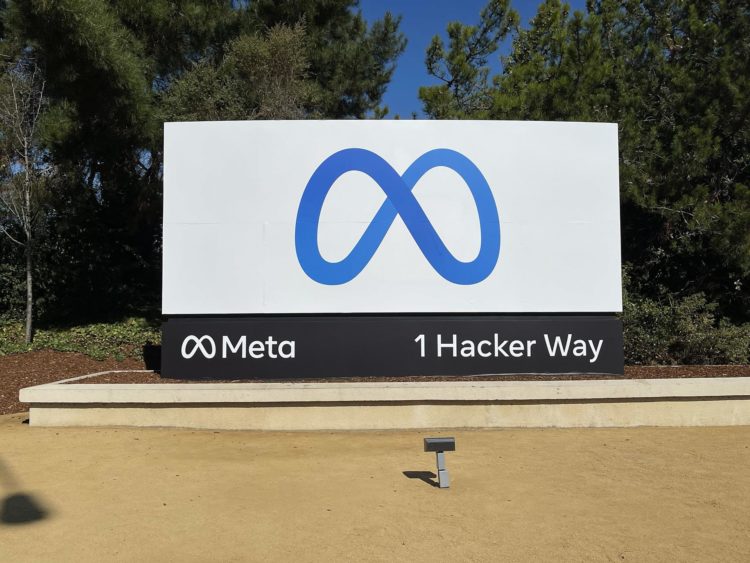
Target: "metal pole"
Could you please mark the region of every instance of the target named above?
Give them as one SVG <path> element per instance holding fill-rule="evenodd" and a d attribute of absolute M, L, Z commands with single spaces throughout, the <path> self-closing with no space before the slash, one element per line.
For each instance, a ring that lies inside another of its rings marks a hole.
<path fill-rule="evenodd" d="M 439 488 L 449 488 L 450 484 L 450 479 L 448 471 L 446 467 L 445 458 L 445 453 L 439 450 L 436 454 L 437 469 Z"/>

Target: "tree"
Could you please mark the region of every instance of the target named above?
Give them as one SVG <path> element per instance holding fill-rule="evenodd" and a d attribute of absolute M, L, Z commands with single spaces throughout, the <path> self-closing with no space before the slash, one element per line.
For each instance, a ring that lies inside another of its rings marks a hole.
<path fill-rule="evenodd" d="M 589 0 L 586 12 L 572 12 L 566 2 L 547 0 L 540 5 L 528 28 L 515 31 L 509 56 L 502 58 L 502 70 L 486 89 L 480 79 L 487 68 L 483 59 L 465 57 L 465 42 L 455 41 L 447 52 L 428 47 L 428 70 L 445 67 L 451 87 L 423 88 L 420 93 L 426 112 L 433 117 L 457 117 L 535 120 L 607 121 L 619 123 L 623 258 L 630 272 L 633 291 L 648 298 L 669 301 L 703 293 L 709 302 L 719 302 L 719 313 L 739 323 L 750 320 L 750 55 L 750 9 L 745 1 L 723 0 L 708 2 L 669 0 Z M 467 104 L 464 92 L 479 93 L 483 105 Z"/>
<path fill-rule="evenodd" d="M 0 164 L 2 168 L 2 179 L 0 183 L 0 231 L 14 243 L 24 247 L 26 283 L 25 336 L 26 344 L 31 343 L 33 336 L 33 309 L 34 305 L 33 286 L 33 263 L 36 228 L 42 207 L 42 201 L 52 168 L 39 141 L 40 123 L 46 104 L 44 93 L 45 84 L 39 68 L 33 59 L 23 58 L 13 61 L 5 66 L 0 82 Z"/>
<path fill-rule="evenodd" d="M 319 86 L 310 79 L 305 30 L 302 24 L 290 27 L 280 23 L 262 35 L 243 35 L 229 43 L 221 60 L 215 65 L 205 58 L 174 82 L 165 94 L 163 103 L 165 120 L 198 120 L 295 119 L 321 115 L 323 110 L 320 106 L 322 94 Z"/>
<path fill-rule="evenodd" d="M 475 26 L 454 22 L 449 23 L 447 29 L 449 47 L 447 51 L 440 35 L 434 36 L 427 50 L 426 63 L 428 73 L 443 83 L 436 86 L 420 87 L 419 96 L 424 105 L 425 113 L 436 119 L 449 119 L 465 117 L 481 118 L 491 105 L 491 93 L 488 81 L 489 69 L 486 65 L 489 57 L 497 50 L 499 42 L 516 30 L 519 21 L 518 14 L 510 8 L 510 0 L 491 0 L 481 13 L 479 25 Z"/>
<path fill-rule="evenodd" d="M 161 235 L 162 127 L 164 119 L 233 119 L 322 117 L 327 118 L 358 118 L 381 114 L 382 97 L 406 40 L 398 31 L 398 19 L 388 15 L 368 25 L 357 11 L 357 0 L 295 0 L 287 2 L 216 0 L 57 0 L 53 2 L 18 0 L 7 4 L 0 2 L 0 41 L 11 41 L 34 55 L 44 70 L 48 102 L 44 144 L 59 180 L 46 205 L 55 211 L 44 216 L 43 229 L 50 234 L 37 249 L 39 310 L 46 320 L 115 318 L 124 314 L 157 312 L 160 292 Z M 9 296 L 18 283 L 9 269 L 0 267 L 0 306 L 13 306 Z"/>
<path fill-rule="evenodd" d="M 319 107 L 323 117 L 334 118 L 364 118 L 371 114 L 377 117 L 385 112 L 380 103 L 395 69 L 395 61 L 406 47 L 406 39 L 398 30 L 401 19 L 386 11 L 382 20 L 375 21 L 369 27 L 357 10 L 358 0 L 295 0 L 284 2 L 273 0 L 254 0 L 250 5 L 250 13 L 257 31 L 283 23 L 290 27 L 302 22 L 306 30 L 310 76 L 320 87 Z"/>

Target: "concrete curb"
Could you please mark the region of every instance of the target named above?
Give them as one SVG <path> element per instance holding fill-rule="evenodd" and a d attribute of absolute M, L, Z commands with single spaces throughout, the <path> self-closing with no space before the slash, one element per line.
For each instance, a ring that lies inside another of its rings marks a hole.
<path fill-rule="evenodd" d="M 108 425 L 280 430 L 502 427 L 546 427 L 681 425 L 750 425 L 750 377 L 625 380 L 407 382 L 341 383 L 209 383 L 175 384 L 119 384 L 53 383 L 22 389 L 19 400 L 31 404 L 31 424 L 50 426 L 85 426 Z"/>
<path fill-rule="evenodd" d="M 630 380 L 515 381 L 340 383 L 198 383 L 176 384 L 115 384 L 55 383 L 21 389 L 20 400 L 27 403 L 286 403 L 331 402 L 453 401 L 530 401 L 720 397 L 750 397 L 750 378 L 740 377 L 721 378 L 650 379 Z"/>

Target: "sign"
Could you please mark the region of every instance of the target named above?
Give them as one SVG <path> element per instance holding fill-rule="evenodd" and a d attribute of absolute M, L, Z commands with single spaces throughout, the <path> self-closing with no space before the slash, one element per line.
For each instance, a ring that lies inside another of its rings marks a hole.
<path fill-rule="evenodd" d="M 383 313 L 596 313 L 621 311 L 617 127 L 612 124 L 478 121 L 258 121 L 240 122 L 166 123 L 165 130 L 163 313 L 169 315 Z"/>
<path fill-rule="evenodd" d="M 162 371 L 169 376 L 180 378 L 262 378 L 305 378 L 538 373 L 622 373 L 622 328 L 619 320 L 606 316 L 560 317 L 467 316 L 348 316 L 330 317 L 174 318 L 164 324 Z"/>
<path fill-rule="evenodd" d="M 165 123 L 163 297 L 162 375 L 169 377 L 266 378 L 491 374 L 496 373 L 623 373 L 622 328 L 614 313 L 621 311 L 620 245 L 617 130 L 616 124 L 476 121 L 258 121 Z"/>

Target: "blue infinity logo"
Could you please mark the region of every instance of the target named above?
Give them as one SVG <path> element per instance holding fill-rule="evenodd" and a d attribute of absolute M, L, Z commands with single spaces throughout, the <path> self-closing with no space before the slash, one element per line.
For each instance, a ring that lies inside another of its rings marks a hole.
<path fill-rule="evenodd" d="M 366 149 L 350 148 L 335 153 L 326 159 L 315 171 L 309 180 L 301 199 L 296 220 L 295 240 L 297 256 L 301 267 L 310 278 L 322 284 L 337 285 L 350 281 L 364 269 L 375 253 L 395 219 L 399 215 L 427 260 L 441 276 L 452 283 L 464 285 L 476 284 L 489 276 L 497 263 L 500 247 L 500 229 L 497 209 L 490 187 L 480 171 L 468 158 L 451 149 L 434 149 L 420 156 L 401 176 L 380 156 Z M 469 262 L 462 262 L 452 255 L 438 235 L 412 192 L 415 185 L 426 172 L 440 166 L 451 169 L 462 177 L 472 194 L 478 211 L 481 236 L 480 250 L 476 258 Z M 339 177 L 352 170 L 366 173 L 382 188 L 387 197 L 361 238 L 347 256 L 339 262 L 329 262 L 322 257 L 318 245 L 318 229 L 322 207 L 329 190 Z"/>

